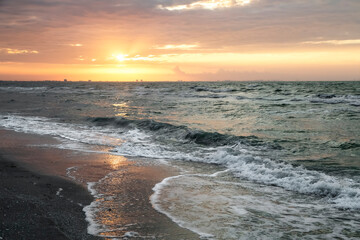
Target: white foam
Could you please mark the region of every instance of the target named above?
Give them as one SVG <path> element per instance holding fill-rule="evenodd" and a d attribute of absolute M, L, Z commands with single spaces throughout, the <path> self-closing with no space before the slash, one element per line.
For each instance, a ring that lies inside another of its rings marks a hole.
<path fill-rule="evenodd" d="M 331 197 L 328 199 L 339 207 L 356 207 L 357 203 L 347 206 L 343 203 L 348 202 L 347 197 L 352 197 L 359 198 L 360 194 L 358 189 L 352 187 L 353 183 L 350 179 L 338 179 L 316 171 L 310 171 L 300 167 L 294 167 L 289 164 L 275 162 L 269 159 L 264 159 L 247 154 L 236 155 L 229 154 L 225 148 L 220 148 L 214 152 L 203 152 L 198 154 L 202 154 L 203 158 L 198 157 L 196 153 L 191 154 L 183 154 L 176 152 L 172 152 L 168 149 L 159 147 L 155 144 L 139 145 L 124 144 L 116 148 L 120 154 L 132 156 L 137 155 L 154 158 L 161 157 L 172 159 L 178 159 L 220 164 L 225 166 L 235 174 L 236 176 L 267 184 L 280 186 L 288 190 L 296 191 L 302 193 L 312 193 Z M 343 202 L 338 199 L 344 199 Z M 332 200 L 337 199 L 337 201 Z"/>
<path fill-rule="evenodd" d="M 74 167 L 70 167 L 66 169 L 66 175 L 70 178 L 76 181 L 76 177 L 73 175 L 78 169 L 78 167 L 76 166 L 72 166 Z"/>
<path fill-rule="evenodd" d="M 295 232 L 299 232 L 305 239 L 331 238 L 344 238 L 343 232 L 344 226 L 339 226 L 338 219 L 347 219 L 345 225 L 356 230 L 359 214 L 355 212 L 349 213 L 332 207 L 320 199 L 305 195 L 301 195 L 273 186 L 262 186 L 250 181 L 228 182 L 217 177 L 213 174 L 186 174 L 167 178 L 153 188 L 154 192 L 150 199 L 155 209 L 164 214 L 181 226 L 199 234 L 205 238 L 224 239 L 279 239 Z M 311 233 L 319 231 L 316 235 Z"/>
<path fill-rule="evenodd" d="M 350 179 L 344 178 L 340 179 L 320 172 L 307 170 L 302 167 L 295 167 L 289 164 L 273 161 L 269 159 L 263 159 L 259 157 L 255 157 L 250 155 L 236 156 L 229 154 L 225 150 L 220 150 L 208 159 L 211 162 L 223 164 L 229 169 L 238 177 L 269 185 L 274 185 L 282 187 L 285 189 L 301 193 L 314 194 L 328 198 L 329 202 L 334 204 L 338 207 L 343 208 L 360 208 L 360 189 L 357 183 Z"/>
<path fill-rule="evenodd" d="M 237 215 L 242 216 L 248 214 L 248 210 L 247 212 L 245 209 L 238 206 L 232 206 L 231 208 L 233 213 Z"/>
<path fill-rule="evenodd" d="M 121 237 L 139 237 L 140 236 L 138 232 L 127 232 Z"/>
<path fill-rule="evenodd" d="M 79 143 L 91 144 L 107 146 L 113 147 L 119 144 L 123 141 L 116 136 L 116 135 L 96 127 L 90 127 L 78 124 L 74 124 L 60 123 L 48 118 L 42 117 L 35 117 L 12 115 L 0 115 L 0 126 L 9 129 L 19 132 L 34 134 L 45 135 L 49 135 L 53 136 Z"/>
<path fill-rule="evenodd" d="M 10 87 L 0 87 L 0 91 L 17 92 L 42 92 L 47 90 L 49 88 L 45 87 L 14 87 L 8 86 Z"/>
<path fill-rule="evenodd" d="M 62 187 L 61 189 L 60 187 L 56 193 L 56 195 L 62 197 L 62 195 L 60 195 L 61 191 L 63 191 Z"/>
<path fill-rule="evenodd" d="M 170 185 L 169 182 L 175 179 L 177 179 L 181 178 L 185 176 L 200 175 L 198 174 L 191 174 L 189 175 L 181 175 L 169 177 L 162 180 L 162 182 L 156 184 L 153 188 L 154 193 L 150 196 L 150 200 L 154 209 L 164 214 L 177 224 L 182 227 L 190 230 L 194 232 L 200 236 L 200 238 L 205 239 L 211 239 L 215 236 L 214 235 L 204 232 L 195 227 L 193 227 L 191 223 L 181 220 L 174 215 L 162 208 L 162 202 L 161 195 L 164 187 Z"/>
<path fill-rule="evenodd" d="M 91 194 L 92 195 L 95 197 L 99 196 L 97 194 L 97 192 L 94 188 L 94 187 L 96 184 L 96 182 L 89 182 L 87 183 L 88 187 L 88 190 Z"/>
<path fill-rule="evenodd" d="M 99 207 L 99 203 L 95 201 L 94 201 L 89 205 L 84 207 L 83 210 L 85 213 L 85 218 L 88 223 L 87 232 L 92 235 L 97 236 L 102 232 L 102 225 L 98 224 L 95 220 L 96 215 L 95 215 L 99 210 L 98 205 Z"/>
<path fill-rule="evenodd" d="M 161 156 L 165 158 L 219 164 L 224 166 L 236 176 L 242 178 L 264 184 L 271 185 L 275 185 L 291 191 L 308 194 L 315 194 L 326 198 L 331 203 L 340 208 L 351 208 L 360 209 L 360 191 L 359 184 L 348 178 L 339 178 L 325 174 L 320 172 L 307 170 L 302 167 L 295 167 L 289 164 L 274 161 L 269 159 L 257 157 L 245 152 L 237 151 L 236 155 L 231 152 L 229 148 L 219 148 L 215 151 L 210 151 L 194 152 L 191 154 L 183 154 L 176 152 L 174 153 L 166 149 L 162 149 L 157 146 L 151 147 L 146 144 L 145 148 L 131 148 L 131 151 L 127 151 L 126 154 L 133 156 L 134 152 L 145 157 L 151 157 L 155 158 Z M 126 152 L 121 151 L 121 155 Z"/>
<path fill-rule="evenodd" d="M 85 213 L 86 218 L 85 218 L 88 223 L 88 225 L 87 232 L 92 235 L 97 236 L 103 231 L 104 231 L 104 226 L 96 221 L 96 213 L 101 210 L 99 208 L 100 203 L 97 199 L 100 197 L 95 189 L 96 182 L 89 182 L 87 185 L 89 191 L 95 199 L 90 205 L 84 207 L 83 210 Z"/>
<path fill-rule="evenodd" d="M 100 234 L 102 233 L 110 232 L 106 225 L 102 224 L 101 222 L 97 220 L 97 213 L 102 210 L 101 206 L 102 202 L 107 201 L 111 201 L 112 199 L 113 201 L 112 196 L 105 196 L 96 189 L 99 184 L 101 187 L 102 182 L 109 178 L 110 178 L 113 173 L 110 173 L 104 177 L 97 182 L 88 182 L 87 184 L 88 190 L 92 195 L 94 197 L 94 201 L 89 205 L 84 207 L 83 210 L 85 213 L 86 218 L 85 218 L 88 223 L 88 225 L 87 232 L 92 235 L 101 237 L 105 236 Z M 106 237 L 115 237 L 117 236 L 112 236 L 106 235 Z"/>

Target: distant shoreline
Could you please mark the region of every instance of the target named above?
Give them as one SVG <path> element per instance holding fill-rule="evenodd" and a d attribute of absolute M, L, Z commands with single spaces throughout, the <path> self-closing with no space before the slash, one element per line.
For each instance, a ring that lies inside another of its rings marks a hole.
<path fill-rule="evenodd" d="M 356 80 L 226 80 L 204 81 L 185 81 L 187 80 L 179 81 L 176 80 L 172 81 L 147 81 L 145 80 L 140 82 L 135 80 L 129 81 L 116 81 L 118 80 L 110 81 L 100 81 L 94 80 L 90 81 L 86 80 L 69 80 L 65 81 L 61 80 L 0 80 L 0 82 L 59 82 L 67 84 L 68 83 L 90 83 L 88 84 L 97 83 L 133 83 L 137 84 L 150 83 L 215 83 L 219 82 L 220 83 L 229 82 L 234 83 L 232 82 L 247 83 L 274 83 L 299 82 L 333 82 L 359 82 L 360 80 L 360 79 Z"/>

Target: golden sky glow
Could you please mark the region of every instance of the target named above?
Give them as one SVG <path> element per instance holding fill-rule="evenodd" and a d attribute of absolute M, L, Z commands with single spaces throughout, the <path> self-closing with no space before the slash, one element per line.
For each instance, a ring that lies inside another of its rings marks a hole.
<path fill-rule="evenodd" d="M 289 1 L 257 0 L 140 0 L 133 1 L 117 0 L 98 1 L 92 0 L 70 1 L 23 0 L 0 1 L 0 80 L 61 80 L 65 78 L 70 80 L 117 81 L 133 81 L 138 78 L 146 81 L 247 80 L 360 80 L 360 0 L 340 0 L 335 2 L 330 0 L 316 1 L 297 0 Z"/>

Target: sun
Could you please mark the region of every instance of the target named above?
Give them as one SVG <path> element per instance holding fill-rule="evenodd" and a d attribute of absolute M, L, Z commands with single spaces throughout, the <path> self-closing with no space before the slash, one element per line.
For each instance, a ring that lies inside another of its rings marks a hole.
<path fill-rule="evenodd" d="M 115 54 L 115 58 L 119 61 L 122 62 L 126 60 L 127 60 L 128 55 L 126 54 L 117 54 L 116 56 Z"/>

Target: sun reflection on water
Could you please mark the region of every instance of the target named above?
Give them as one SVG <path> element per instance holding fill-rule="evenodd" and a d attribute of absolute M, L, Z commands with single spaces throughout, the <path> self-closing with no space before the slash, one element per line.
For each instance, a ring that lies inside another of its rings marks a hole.
<path fill-rule="evenodd" d="M 119 117 L 123 117 L 125 118 L 131 116 L 135 116 L 139 119 L 144 118 L 143 116 L 145 115 L 144 108 L 145 107 L 137 106 L 133 106 L 126 102 L 123 102 L 119 103 L 115 103 L 111 105 L 114 107 L 115 112 L 115 116 Z"/>

